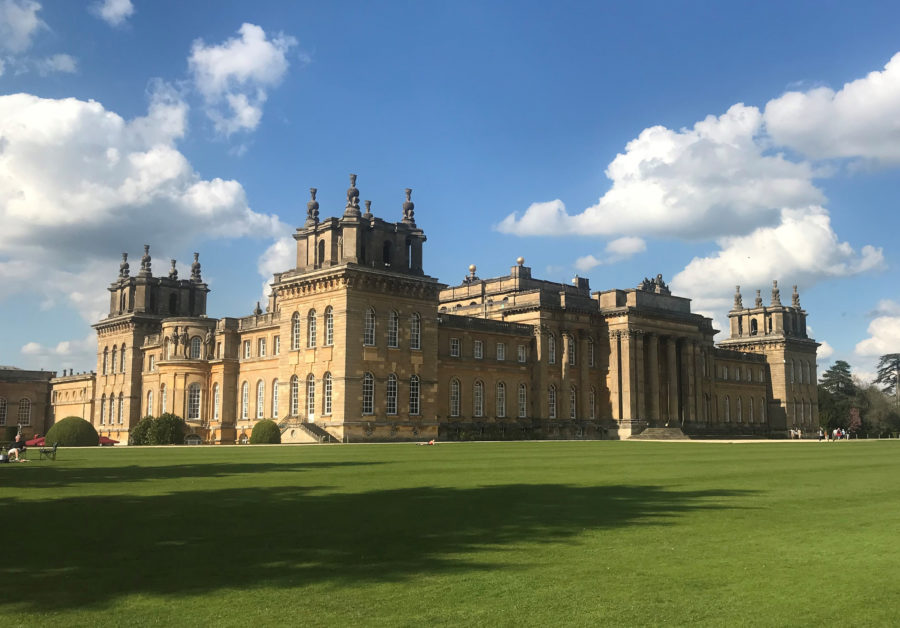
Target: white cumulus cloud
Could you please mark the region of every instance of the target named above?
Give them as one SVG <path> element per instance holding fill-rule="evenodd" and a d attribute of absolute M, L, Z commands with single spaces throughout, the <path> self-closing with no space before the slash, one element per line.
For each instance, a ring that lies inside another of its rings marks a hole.
<path fill-rule="evenodd" d="M 115 27 L 120 26 L 134 13 L 134 7 L 131 0 L 102 0 L 104 1 L 94 3 L 91 7 L 91 11 L 110 25 Z"/>
<path fill-rule="evenodd" d="M 585 272 L 599 265 L 612 264 L 629 258 L 646 250 L 646 243 L 642 238 L 627 236 L 612 241 L 607 244 L 605 248 L 606 255 L 599 259 L 591 254 L 577 259 L 574 265 L 577 270 Z"/>
<path fill-rule="evenodd" d="M 42 59 L 36 62 L 36 68 L 41 75 L 45 75 L 53 73 L 73 73 L 77 72 L 77 60 L 68 54 L 58 54 Z"/>
<path fill-rule="evenodd" d="M 0 0 L 0 48 L 13 53 L 22 53 L 30 47 L 34 36 L 39 30 L 46 28 L 46 24 L 36 15 L 41 8 L 40 4 L 32 0 Z"/>
<path fill-rule="evenodd" d="M 900 316 L 880 316 L 871 321 L 867 329 L 868 337 L 855 345 L 855 354 L 864 357 L 874 357 L 890 353 L 900 353 Z"/>
<path fill-rule="evenodd" d="M 298 43 L 295 38 L 279 33 L 270 39 L 261 27 L 245 22 L 239 29 L 239 36 L 231 38 L 219 45 L 208 45 L 200 38 L 194 42 L 188 63 L 195 86 L 204 97 L 207 113 L 219 133 L 227 136 L 239 131 L 248 131 L 257 128 L 262 115 L 262 107 L 267 98 L 266 90 L 280 84 L 289 66 L 287 52 Z"/>

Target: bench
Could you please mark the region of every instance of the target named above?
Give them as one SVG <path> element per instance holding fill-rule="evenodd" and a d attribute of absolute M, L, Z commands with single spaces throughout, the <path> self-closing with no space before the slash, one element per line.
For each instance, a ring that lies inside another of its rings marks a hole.
<path fill-rule="evenodd" d="M 50 459 L 55 461 L 58 447 L 59 443 L 57 442 L 51 447 L 43 447 L 39 449 L 39 460 L 43 458 L 45 455 Z"/>

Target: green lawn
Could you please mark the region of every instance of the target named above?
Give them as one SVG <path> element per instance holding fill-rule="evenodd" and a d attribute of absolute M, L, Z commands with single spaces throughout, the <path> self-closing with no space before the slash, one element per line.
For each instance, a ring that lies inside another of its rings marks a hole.
<path fill-rule="evenodd" d="M 0 567 L 0 613 L 5 625 L 177 624 L 182 625 L 583 625 L 900 625 L 900 441 L 774 444 L 587 442 L 442 444 L 434 447 L 399 445 L 61 449 L 56 462 L 38 461 L 0 466 L 0 497 L 3 558 Z"/>

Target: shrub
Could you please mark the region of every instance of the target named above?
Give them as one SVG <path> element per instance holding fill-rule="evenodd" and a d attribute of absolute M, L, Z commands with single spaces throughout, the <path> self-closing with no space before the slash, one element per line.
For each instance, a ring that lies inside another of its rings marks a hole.
<path fill-rule="evenodd" d="M 150 444 L 156 445 L 173 444 L 183 444 L 186 431 L 186 425 L 184 419 L 172 413 L 165 413 L 154 420 L 152 430 L 150 430 Z"/>
<path fill-rule="evenodd" d="M 250 441 L 251 444 L 281 444 L 281 431 L 277 424 L 272 420 L 268 419 L 263 419 L 255 424 L 251 432 Z"/>
<path fill-rule="evenodd" d="M 154 428 L 155 419 L 151 416 L 146 416 L 140 420 L 138 424 L 131 429 L 129 435 L 129 445 L 150 445 L 150 435 Z"/>
<path fill-rule="evenodd" d="M 58 442 L 62 446 L 97 446 L 99 441 L 99 437 L 94 427 L 87 421 L 79 417 L 71 416 L 62 419 L 54 424 L 47 433 L 45 440 L 47 445 L 52 445 Z"/>

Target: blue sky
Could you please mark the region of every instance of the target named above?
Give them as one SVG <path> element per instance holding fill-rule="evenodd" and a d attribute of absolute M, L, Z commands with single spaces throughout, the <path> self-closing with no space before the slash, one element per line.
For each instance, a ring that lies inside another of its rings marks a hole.
<path fill-rule="evenodd" d="M 820 369 L 844 358 L 862 375 L 872 373 L 878 354 L 900 351 L 897 236 L 900 177 L 900 7 L 894 3 L 533 2 L 219 3 L 112 0 L 86 3 L 0 0 L 0 330 L 0 364 L 57 370 L 95 368 L 96 341 L 90 326 L 108 307 L 105 286 L 116 278 L 122 250 L 137 268 L 144 243 L 150 244 L 155 274 L 163 274 L 174 257 L 184 278 L 196 250 L 211 288 L 210 316 L 249 315 L 271 272 L 290 266 L 292 230 L 303 223 L 309 187 L 317 187 L 323 216 L 341 214 L 350 172 L 378 217 L 400 219 L 404 187 L 413 187 L 417 223 L 426 231 L 425 270 L 445 283 L 458 283 L 472 262 L 482 277 L 504 275 L 521 254 L 537 276 L 560 281 L 586 275 L 593 290 L 634 287 L 643 277 L 661 273 L 674 289 L 723 327 L 738 283 L 748 304 L 760 288 L 766 304 L 775 278 L 786 298 L 795 282 L 820 349 Z"/>

